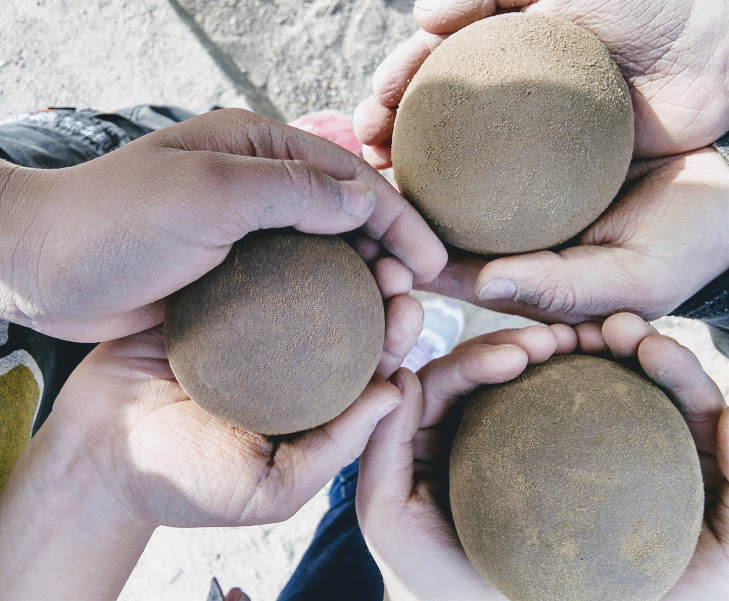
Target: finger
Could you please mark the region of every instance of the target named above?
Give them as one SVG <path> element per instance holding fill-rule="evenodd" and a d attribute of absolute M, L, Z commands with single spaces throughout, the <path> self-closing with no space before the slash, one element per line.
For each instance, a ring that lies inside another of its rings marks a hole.
<path fill-rule="evenodd" d="M 472 257 L 451 256 L 446 266 L 440 273 L 437 278 L 427 283 L 418 283 L 417 289 L 435 293 L 454 298 L 460 299 L 475 305 L 499 312 L 519 315 L 545 323 L 552 323 L 559 320 L 545 311 L 509 300 L 480 300 L 475 291 L 475 283 L 481 271 L 489 263 L 483 259 Z"/>
<path fill-rule="evenodd" d="M 382 354 L 375 373 L 377 377 L 387 379 L 401 366 L 405 358 L 416 343 L 422 328 L 424 314 L 421 304 L 414 298 L 407 295 L 400 295 L 392 298 L 386 303 L 386 316 L 385 339 Z"/>
<path fill-rule="evenodd" d="M 374 262 L 372 266 L 372 271 L 384 299 L 392 298 L 393 296 L 407 294 L 412 290 L 413 276 L 412 271 L 398 259 L 394 257 L 383 257 Z"/>
<path fill-rule="evenodd" d="M 568 248 L 559 252 L 544 251 L 496 259 L 486 264 L 475 280 L 476 294 L 482 303 L 506 302 L 511 311 L 541 320 L 549 319 L 569 323 L 577 323 L 596 319 L 620 311 L 626 311 L 649 316 L 655 311 L 650 299 L 654 297 L 650 277 L 645 276 L 653 268 L 641 254 L 624 248 L 582 245 Z"/>
<path fill-rule="evenodd" d="M 355 134 L 362 143 L 370 146 L 388 143 L 391 139 L 395 120 L 395 109 L 383 106 L 374 96 L 370 96 L 359 104 L 356 108 L 353 114 L 352 122 Z"/>
<path fill-rule="evenodd" d="M 544 362 L 556 352 L 558 345 L 557 338 L 553 330 L 545 326 L 530 326 L 525 328 L 500 330 L 472 338 L 458 345 L 455 350 L 463 349 L 477 345 L 502 345 L 506 344 L 519 346 L 526 351 L 529 364 Z"/>
<path fill-rule="evenodd" d="M 568 354 L 574 351 L 578 343 L 578 337 L 576 331 L 571 327 L 564 324 L 555 324 L 548 326 L 555 336 L 557 343 L 557 347 L 554 353 L 558 355 Z"/>
<path fill-rule="evenodd" d="M 240 588 L 237 587 L 230 590 L 226 596 L 224 601 L 251 601 L 250 597 L 243 592 Z"/>
<path fill-rule="evenodd" d="M 719 419 L 726 406 L 720 389 L 704 371 L 695 355 L 671 338 L 658 334 L 651 334 L 642 340 L 637 351 L 637 355 L 645 374 L 663 390 L 681 412 L 691 431 L 698 449 L 703 453 L 715 454 L 717 445 L 717 430 Z"/>
<path fill-rule="evenodd" d="M 421 429 L 415 434 L 413 440 L 413 455 L 417 467 L 418 463 L 425 464 L 434 462 L 444 457 L 449 453 L 452 442 L 452 438 L 445 433 L 439 426 Z"/>
<path fill-rule="evenodd" d="M 596 355 L 603 354 L 608 351 L 608 347 L 603 337 L 602 328 L 602 324 L 595 322 L 587 322 L 576 325 L 574 328 L 578 339 L 578 347 L 580 351 L 587 354 Z"/>
<path fill-rule="evenodd" d="M 388 143 L 383 145 L 367 146 L 363 146 L 362 150 L 364 159 L 375 169 L 386 169 L 392 166 L 391 151 L 391 147 Z"/>
<path fill-rule="evenodd" d="M 499 345 L 495 346 L 479 344 L 452 352 L 444 357 L 432 361 L 420 370 L 418 374 L 422 385 L 425 408 L 421 427 L 426 428 L 439 423 L 462 396 L 483 384 L 497 384 L 513 379 L 523 372 L 529 362 L 529 355 L 523 348 L 513 345 Z"/>
<path fill-rule="evenodd" d="M 382 246 L 371 238 L 362 234 L 355 234 L 349 242 L 366 263 L 370 264 L 380 257 L 383 251 Z"/>
<path fill-rule="evenodd" d="M 411 38 L 402 44 L 386 57 L 373 74 L 372 89 L 375 100 L 384 107 L 392 108 L 397 106 L 400 102 L 407 86 L 417 71 L 426 59 L 445 38 L 446 36 L 432 34 L 419 29 Z"/>
<path fill-rule="evenodd" d="M 353 229 L 366 219 L 364 231 L 410 267 L 420 281 L 429 281 L 439 273 L 447 259 L 444 247 L 419 214 L 381 175 L 361 158 L 318 136 L 242 110 L 228 109 L 205 114 L 151 134 L 145 144 L 168 147 L 177 161 L 166 178 L 189 182 L 196 202 L 182 203 L 178 210 L 194 213 L 196 220 L 203 211 L 207 214 L 210 233 L 220 239 L 221 230 L 227 234 L 227 244 L 240 238 L 258 223 L 263 227 L 280 227 L 293 226 L 306 232 L 337 233 Z M 199 152 L 185 152 L 187 159 L 180 159 L 179 149 Z M 210 205 L 201 206 L 200 198 L 210 201 Z"/>
<path fill-rule="evenodd" d="M 411 371 L 403 369 L 398 372 L 393 380 L 402 389 L 403 401 L 399 407 L 380 422 L 371 437 L 362 455 L 357 493 L 357 511 L 363 531 L 367 531 L 373 517 L 383 517 L 381 513 L 388 509 L 397 511 L 397 507 L 406 503 L 412 491 L 413 483 L 413 454 L 412 441 L 418 429 L 422 414 L 422 397 L 420 384 L 417 377 Z"/>
<path fill-rule="evenodd" d="M 320 489 L 343 467 L 359 457 L 378 422 L 399 405 L 402 400 L 401 392 L 395 385 L 382 381 L 372 381 L 356 401 L 338 417 L 328 423 L 304 433 L 299 437 L 283 442 L 277 451 L 271 473 L 265 483 L 267 492 L 275 494 L 275 498 L 259 499 L 273 510 L 277 519 L 285 519 L 294 513 Z"/>
<path fill-rule="evenodd" d="M 655 328 L 636 315 L 628 313 L 619 313 L 607 318 L 602 327 L 602 335 L 611 353 L 618 359 L 628 359 L 636 357 L 640 343 L 648 336 L 659 333 Z"/>
<path fill-rule="evenodd" d="M 509 8 L 526 6 L 535 0 L 416 0 L 413 11 L 416 20 L 423 29 L 432 33 L 441 34 L 454 32 L 478 20 L 495 14 L 498 8 Z"/>

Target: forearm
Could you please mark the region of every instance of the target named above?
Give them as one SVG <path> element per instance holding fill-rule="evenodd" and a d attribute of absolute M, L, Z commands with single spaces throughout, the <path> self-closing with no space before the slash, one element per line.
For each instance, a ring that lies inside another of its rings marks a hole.
<path fill-rule="evenodd" d="M 56 434 L 52 416 L 23 452 L 0 495 L 0 589 L 5 597 L 19 601 L 49 598 L 72 601 L 116 599 L 152 533 L 152 528 L 137 524 L 119 511 L 106 493 L 99 477 L 100 467 L 85 447 L 83 437 L 76 434 L 69 436 Z"/>
<path fill-rule="evenodd" d="M 34 253 L 44 243 L 42 231 L 38 228 L 42 210 L 48 211 L 49 207 L 38 201 L 36 185 L 44 174 L 37 170 L 20 167 L 4 160 L 0 159 L 0 319 L 6 320 L 28 326 L 33 325 L 29 314 L 33 312 L 28 292 L 30 286 L 36 275 L 38 264 L 32 260 Z"/>

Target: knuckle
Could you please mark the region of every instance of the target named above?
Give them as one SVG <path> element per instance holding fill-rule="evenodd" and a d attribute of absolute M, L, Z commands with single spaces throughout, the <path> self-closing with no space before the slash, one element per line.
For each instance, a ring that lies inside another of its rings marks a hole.
<path fill-rule="evenodd" d="M 553 313 L 570 313 L 574 311 L 577 305 L 577 294 L 573 286 L 564 281 L 545 278 L 536 286 L 533 293 L 526 300 L 538 308 Z"/>

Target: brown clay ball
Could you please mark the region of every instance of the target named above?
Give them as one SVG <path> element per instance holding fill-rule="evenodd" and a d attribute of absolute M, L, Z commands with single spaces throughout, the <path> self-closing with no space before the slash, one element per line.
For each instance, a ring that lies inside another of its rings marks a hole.
<path fill-rule="evenodd" d="M 185 392 L 210 414 L 246 430 L 267 435 L 294 433 L 326 423 L 344 411 L 362 392 L 377 366 L 384 341 L 384 312 L 382 299 L 374 278 L 358 254 L 339 238 L 301 234 L 293 231 L 281 230 L 250 234 L 234 245 L 224 263 L 168 299 L 163 337 L 172 370 Z"/>
<path fill-rule="evenodd" d="M 513 13 L 477 21 L 449 37 L 429 56 L 408 87 L 397 111 L 392 144 L 392 159 L 396 180 L 402 192 L 420 211 L 443 240 L 459 248 L 483 254 L 518 253 L 553 247 L 570 239 L 598 218 L 621 189 L 631 160 L 634 138 L 633 112 L 628 87 L 608 51 L 592 33 L 563 19 Z"/>
<path fill-rule="evenodd" d="M 683 573 L 693 553 L 701 527 L 703 507 L 703 486 L 697 453 L 691 435 L 678 410 L 657 387 L 625 367 L 608 360 L 584 356 L 565 356 L 528 368 L 520 378 L 506 384 L 478 390 L 468 402 L 450 457 L 450 494 L 454 523 L 463 546 L 474 567 L 511 601 L 656 601 L 662 597 Z"/>

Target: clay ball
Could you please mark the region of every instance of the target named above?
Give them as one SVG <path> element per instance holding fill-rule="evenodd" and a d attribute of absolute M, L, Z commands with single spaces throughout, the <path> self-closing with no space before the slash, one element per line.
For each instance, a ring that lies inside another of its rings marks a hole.
<path fill-rule="evenodd" d="M 163 336 L 172 371 L 185 392 L 210 414 L 246 430 L 267 435 L 294 433 L 326 423 L 344 411 L 362 392 L 378 364 L 384 341 L 384 312 L 382 299 L 374 278 L 359 255 L 338 237 L 313 236 L 286 230 L 252 233 L 234 245 L 224 263 L 168 299 Z"/>
<path fill-rule="evenodd" d="M 587 356 L 564 356 L 528 368 L 522 376 L 506 384 L 480 389 L 469 400 L 453 446 L 450 461 L 450 494 L 453 517 L 460 541 L 475 568 L 511 601 L 657 601 L 671 588 L 685 569 L 693 553 L 701 527 L 703 507 L 703 485 L 697 452 L 688 429 L 678 410 L 658 388 L 629 369 L 611 361 Z"/>
<path fill-rule="evenodd" d="M 403 194 L 416 206 L 443 240 L 462 249 L 483 254 L 518 253 L 553 247 L 570 239 L 598 218 L 620 190 L 631 160 L 634 138 L 633 112 L 628 87 L 608 51 L 592 33 L 563 19 L 513 13 L 480 20 L 451 35 L 430 55 L 409 84 L 396 114 L 392 145 L 392 159 L 396 180 Z"/>

